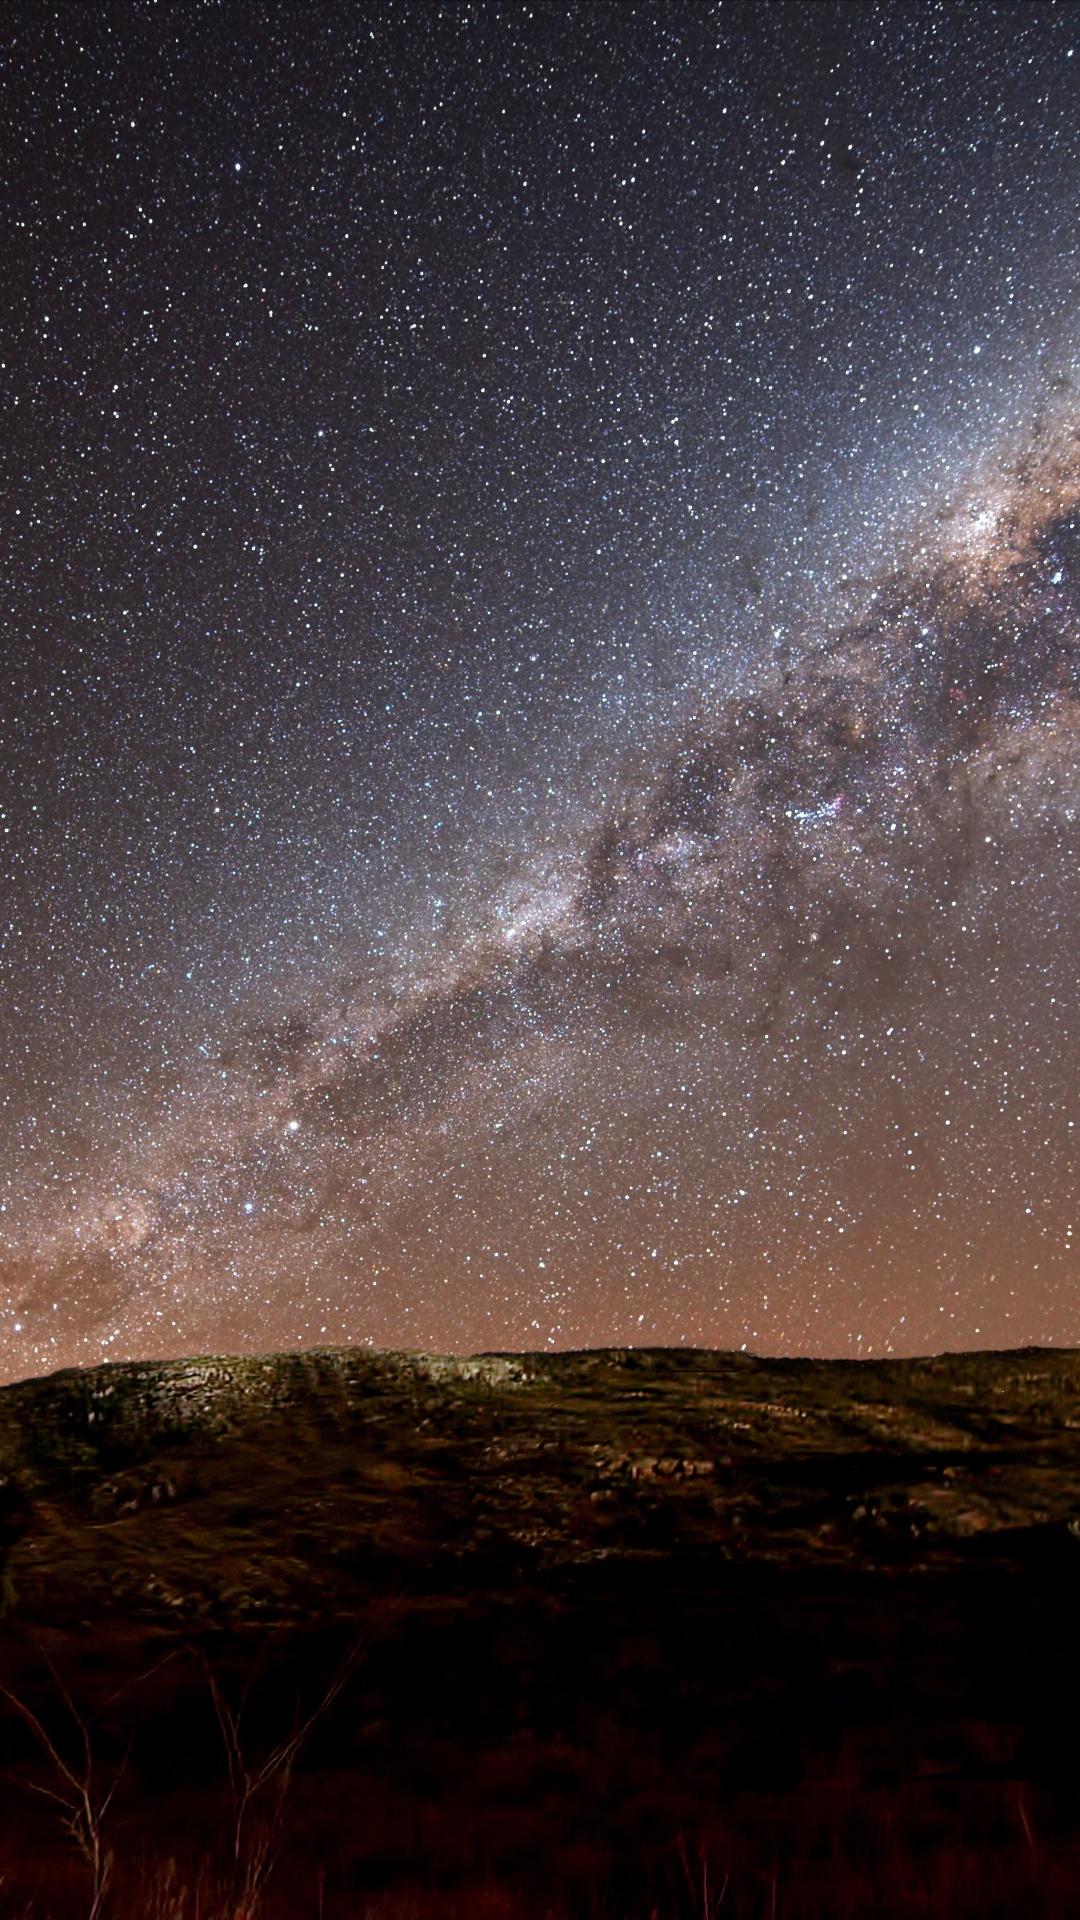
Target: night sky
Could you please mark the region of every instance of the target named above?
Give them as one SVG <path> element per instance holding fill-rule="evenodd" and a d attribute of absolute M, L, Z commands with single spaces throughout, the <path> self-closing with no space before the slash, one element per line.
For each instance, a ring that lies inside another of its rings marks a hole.
<path fill-rule="evenodd" d="M 781 1353 L 866 1354 L 1080 1340 L 1080 1006 L 1080 7 L 1059 5 L 172 5 L 13 6 L 1 20 L 0 1377 L 108 1358 L 365 1342 L 443 1350 L 687 1342 Z"/>

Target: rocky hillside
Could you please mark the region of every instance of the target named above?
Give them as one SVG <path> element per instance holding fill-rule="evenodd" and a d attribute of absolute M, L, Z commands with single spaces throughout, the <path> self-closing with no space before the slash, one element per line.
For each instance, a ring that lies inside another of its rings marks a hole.
<path fill-rule="evenodd" d="M 382 1589 L 494 1585 L 560 1566 L 660 1557 L 796 1567 L 941 1569 L 974 1561 L 1027 1562 L 1032 1555 L 1080 1553 L 1080 1354 L 1043 1350 L 886 1363 L 765 1361 L 739 1354 L 633 1350 L 455 1359 L 357 1349 L 265 1358 L 127 1364 L 26 1382 L 0 1391 L 0 1469 L 18 1492 L 19 1536 L 8 1565 L 8 1606 L 19 1620 L 56 1622 L 121 1613 L 211 1624 L 340 1614 Z"/>

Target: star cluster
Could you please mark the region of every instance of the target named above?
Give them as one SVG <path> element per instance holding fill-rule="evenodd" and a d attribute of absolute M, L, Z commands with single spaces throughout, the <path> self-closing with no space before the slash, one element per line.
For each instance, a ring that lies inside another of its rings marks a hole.
<path fill-rule="evenodd" d="M 4 671 L 0 685 L 0 1358 L 7 1376 L 105 1356 L 353 1341 L 444 1348 L 684 1341 L 798 1352 L 880 1352 L 1077 1339 L 1076 954 L 1080 923 L 1080 393 L 1076 355 L 1080 20 L 1071 8 L 757 6 L 495 8 L 36 8 L 7 22 L 3 132 Z"/>

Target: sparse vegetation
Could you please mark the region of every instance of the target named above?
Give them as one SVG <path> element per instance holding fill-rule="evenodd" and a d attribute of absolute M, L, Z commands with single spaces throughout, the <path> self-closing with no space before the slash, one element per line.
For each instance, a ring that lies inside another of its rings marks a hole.
<path fill-rule="evenodd" d="M 892 1920 L 1070 1916 L 1080 1909 L 1080 1781 L 1071 1738 L 1080 1708 L 1075 1622 L 1080 1590 L 1080 1358 L 1053 1352 L 848 1367 L 685 1353 L 498 1357 L 469 1363 L 361 1354 L 104 1370 L 0 1393 L 0 1472 L 7 1474 L 12 1605 L 0 1624 L 0 1920 L 636 1920 Z"/>

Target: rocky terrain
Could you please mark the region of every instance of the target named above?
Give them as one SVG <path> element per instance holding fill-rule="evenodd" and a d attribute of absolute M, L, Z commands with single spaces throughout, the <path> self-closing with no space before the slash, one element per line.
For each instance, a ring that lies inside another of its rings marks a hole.
<path fill-rule="evenodd" d="M 1066 1552 L 1080 1532 L 1080 1356 L 1048 1351 L 890 1363 L 767 1362 L 736 1354 L 631 1351 L 449 1359 L 355 1351 L 283 1357 L 123 1365 L 29 1382 L 0 1391 L 0 1468 L 29 1501 L 25 1529 L 8 1562 L 20 1619 L 56 1623 L 114 1614 L 144 1621 L 293 1620 L 350 1609 L 379 1586 L 513 1581 L 530 1572 L 652 1558 L 819 1570 L 874 1567 L 934 1570 Z"/>
<path fill-rule="evenodd" d="M 124 1812 L 108 1897 L 129 1911 L 135 1871 L 196 1875 L 229 1849 L 229 1715 L 245 1713 L 237 1750 L 251 1778 L 294 1729 L 303 1738 L 260 1789 L 280 1842 L 258 1897 L 288 1913 L 659 1912 L 701 1912 L 709 1871 L 732 1912 L 966 1912 L 1075 1910 L 1080 1664 L 1080 1354 L 1043 1350 L 886 1363 L 786 1361 L 682 1350 L 440 1357 L 356 1351 L 119 1366 L 26 1382 L 0 1391 L 0 1522 L 6 1541 L 0 1645 L 0 1758 L 9 1779 L 3 1884 L 56 1916 L 86 1911 L 87 1865 L 46 1797 L 59 1758 L 88 1754 Z"/>

